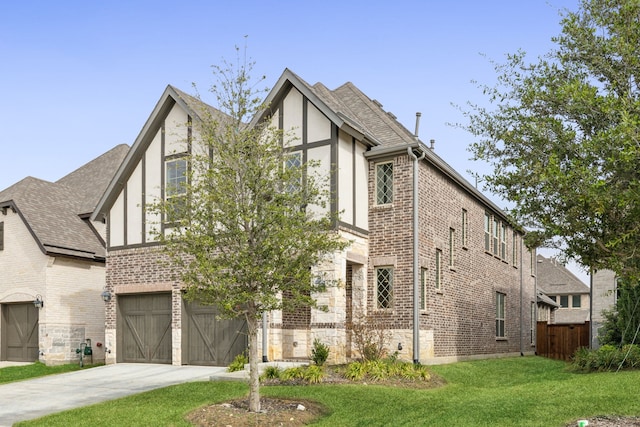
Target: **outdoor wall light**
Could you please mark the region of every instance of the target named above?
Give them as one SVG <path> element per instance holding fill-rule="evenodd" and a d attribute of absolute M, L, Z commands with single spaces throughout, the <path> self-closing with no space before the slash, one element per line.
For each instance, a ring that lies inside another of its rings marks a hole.
<path fill-rule="evenodd" d="M 40 294 L 37 294 L 34 301 L 33 302 L 34 306 L 39 309 L 43 308 L 44 303 Z"/>
<path fill-rule="evenodd" d="M 111 293 L 105 288 L 101 294 L 101 296 L 103 300 L 105 303 L 110 301 L 112 297 Z"/>

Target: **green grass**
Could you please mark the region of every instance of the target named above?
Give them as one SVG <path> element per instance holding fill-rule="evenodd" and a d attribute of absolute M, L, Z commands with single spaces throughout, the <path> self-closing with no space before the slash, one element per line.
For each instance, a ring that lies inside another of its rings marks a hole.
<path fill-rule="evenodd" d="M 633 372 L 578 374 L 567 372 L 565 363 L 537 357 L 526 357 L 468 362 L 432 367 L 432 371 L 446 379 L 448 384 L 437 389 L 408 389 L 375 385 L 345 385 L 271 386 L 262 388 L 263 395 L 316 400 L 327 407 L 329 414 L 317 422 L 319 426 L 548 426 L 562 426 L 577 419 L 601 415 L 640 415 L 640 371 Z M 245 395 L 248 387 L 243 383 L 203 382 L 180 385 L 54 415 L 20 425 L 67 426 L 79 421 L 94 426 L 120 425 L 139 426 L 175 426 L 188 425 L 183 418 L 190 411 L 203 405 Z"/>
<path fill-rule="evenodd" d="M 32 364 L 16 366 L 11 366 L 0 369 L 0 384 L 18 381 L 49 375 L 75 371 L 92 367 L 99 365 L 86 365 L 82 368 L 77 364 L 68 364 L 56 366 L 47 366 L 41 362 L 37 362 Z"/>

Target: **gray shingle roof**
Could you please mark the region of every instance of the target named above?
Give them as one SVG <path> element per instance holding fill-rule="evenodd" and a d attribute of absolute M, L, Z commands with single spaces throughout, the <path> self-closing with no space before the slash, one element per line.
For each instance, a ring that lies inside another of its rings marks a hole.
<path fill-rule="evenodd" d="M 54 183 L 31 177 L 26 178 L 0 192 L 0 206 L 10 206 L 18 212 L 41 248 L 46 253 L 58 254 L 93 259 L 104 259 L 105 253 L 104 244 L 92 228 L 81 216 L 92 212 L 126 153 L 129 147 L 125 145 L 119 145 L 108 152 L 88 163 Z"/>
<path fill-rule="evenodd" d="M 548 295 L 560 295 L 589 294 L 589 287 L 585 284 L 559 262 L 552 258 L 547 258 L 541 255 L 537 255 L 537 278 L 538 288 Z"/>

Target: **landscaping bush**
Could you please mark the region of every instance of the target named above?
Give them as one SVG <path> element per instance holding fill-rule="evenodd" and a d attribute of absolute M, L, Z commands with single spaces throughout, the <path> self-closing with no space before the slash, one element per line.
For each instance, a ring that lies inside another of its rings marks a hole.
<path fill-rule="evenodd" d="M 267 366 L 264 371 L 261 377 L 262 380 L 267 379 L 280 379 L 280 376 L 282 371 L 276 366 Z"/>
<path fill-rule="evenodd" d="M 322 366 L 326 361 L 328 357 L 329 353 L 329 347 L 324 344 L 317 338 L 313 342 L 313 346 L 311 354 L 311 360 L 318 366 Z"/>
<path fill-rule="evenodd" d="M 234 372 L 239 371 L 244 369 L 244 367 L 249 361 L 248 357 L 245 352 L 244 352 L 237 355 L 228 367 L 227 370 L 229 372 Z"/>
<path fill-rule="evenodd" d="M 572 360 L 572 369 L 583 372 L 604 371 L 615 371 L 621 369 L 638 369 L 640 366 L 640 346 L 633 344 L 627 344 L 621 348 L 611 345 L 605 345 L 596 350 L 590 350 L 586 348 L 581 348 L 576 351 Z"/>
<path fill-rule="evenodd" d="M 353 341 L 363 361 L 368 361 L 377 360 L 383 358 L 386 353 L 386 348 L 392 335 L 388 329 L 388 321 L 380 315 L 374 314 L 367 315 L 360 315 L 349 325 L 352 332 Z"/>

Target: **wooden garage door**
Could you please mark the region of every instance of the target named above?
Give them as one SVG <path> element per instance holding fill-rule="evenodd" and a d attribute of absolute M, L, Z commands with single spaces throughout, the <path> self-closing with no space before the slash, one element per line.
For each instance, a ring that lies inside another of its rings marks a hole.
<path fill-rule="evenodd" d="M 118 361 L 132 363 L 171 363 L 172 336 L 171 331 L 171 293 L 161 294 L 127 295 L 118 295 Z"/>
<path fill-rule="evenodd" d="M 216 319 L 217 311 L 214 307 L 201 305 L 196 302 L 185 302 L 185 324 L 183 347 L 183 359 L 186 364 L 199 365 L 226 366 L 239 354 L 246 350 L 248 345 L 246 321 L 239 319 L 228 320 L 224 319 Z"/>
<path fill-rule="evenodd" d="M 2 339 L 2 360 L 28 362 L 37 361 L 39 352 L 38 331 L 39 310 L 31 303 L 24 303 L 22 304 L 8 304 L 2 305 L 2 329 L 1 333 Z"/>

